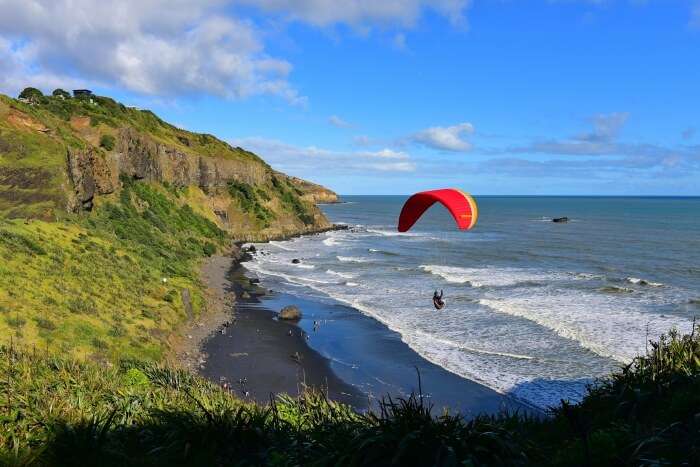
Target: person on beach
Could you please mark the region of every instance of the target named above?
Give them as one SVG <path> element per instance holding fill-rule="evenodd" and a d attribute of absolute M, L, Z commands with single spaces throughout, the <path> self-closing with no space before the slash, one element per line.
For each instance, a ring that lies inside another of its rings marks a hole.
<path fill-rule="evenodd" d="M 435 307 L 437 310 L 441 310 L 445 306 L 445 302 L 443 299 L 443 290 L 441 289 L 439 295 L 436 289 L 433 298 L 433 303 Z"/>

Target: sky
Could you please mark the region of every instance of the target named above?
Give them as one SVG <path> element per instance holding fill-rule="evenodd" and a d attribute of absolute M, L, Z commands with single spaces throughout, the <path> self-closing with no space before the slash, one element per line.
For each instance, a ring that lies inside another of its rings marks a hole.
<path fill-rule="evenodd" d="M 187 130 L 208 133 L 259 154 L 276 169 L 326 185 L 341 194 L 405 194 L 432 188 L 457 187 L 476 194 L 577 195 L 700 195 L 700 0 L 343 0 L 0 0 L 0 92 L 16 96 L 26 85 L 43 89 L 86 87 L 130 105 L 151 109 L 164 119 Z"/>

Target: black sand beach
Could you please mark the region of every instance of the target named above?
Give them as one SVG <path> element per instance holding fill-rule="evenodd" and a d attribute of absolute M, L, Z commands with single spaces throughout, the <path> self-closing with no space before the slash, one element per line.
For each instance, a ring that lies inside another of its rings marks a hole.
<path fill-rule="evenodd" d="M 531 410 L 517 402 L 482 385 L 460 377 L 424 359 L 402 342 L 399 336 L 375 320 L 351 308 L 277 292 L 248 296 L 244 289 L 249 284 L 245 269 L 231 259 L 231 269 L 228 275 L 226 289 L 236 291 L 235 317 L 228 327 L 222 327 L 205 341 L 202 348 L 206 359 L 200 367 L 200 373 L 212 381 L 227 385 L 239 396 L 261 402 L 268 402 L 272 394 L 288 393 L 295 396 L 306 387 L 321 388 L 332 399 L 348 403 L 363 411 L 384 396 L 406 397 L 412 392 L 419 392 L 417 370 L 421 374 L 423 395 L 438 411 L 444 407 L 467 416 L 483 413 L 493 413 L 503 410 Z M 297 323 L 277 321 L 276 314 L 282 306 L 295 304 L 303 311 L 303 318 Z"/>
<path fill-rule="evenodd" d="M 276 313 L 262 306 L 256 295 L 249 296 L 243 284 L 247 283 L 243 268 L 232 257 L 229 261 L 229 271 L 222 283 L 220 275 L 218 281 L 210 282 L 210 286 L 221 287 L 237 296 L 235 304 L 235 313 L 228 326 L 220 326 L 203 345 L 204 362 L 200 369 L 200 373 L 211 380 L 226 385 L 239 397 L 265 403 L 270 400 L 271 395 L 286 393 L 292 395 L 297 395 L 306 388 L 315 388 L 327 393 L 329 398 L 360 407 L 367 405 L 367 399 L 360 391 L 339 379 L 330 367 L 329 361 L 307 345 L 305 332 L 294 324 L 276 320 Z"/>

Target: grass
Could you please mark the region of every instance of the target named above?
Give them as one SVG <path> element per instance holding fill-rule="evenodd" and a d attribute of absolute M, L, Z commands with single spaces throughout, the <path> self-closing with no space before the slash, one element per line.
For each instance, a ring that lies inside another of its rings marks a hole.
<path fill-rule="evenodd" d="M 227 242 L 227 235 L 210 220 L 194 212 L 192 208 L 158 185 L 125 181 L 120 193 L 105 201 L 88 217 L 74 216 L 59 222 L 0 220 L 0 342 L 6 343 L 12 338 L 25 344 L 82 357 L 113 359 L 131 355 L 157 360 L 167 351 L 166 337 L 187 319 L 180 297 L 184 289 L 190 290 L 195 313 L 203 309 L 203 292 L 198 277 L 197 264 L 202 258 L 213 254 Z"/>
<path fill-rule="evenodd" d="M 345 405 L 326 400 L 322 393 L 309 391 L 297 399 L 279 395 L 267 407 L 242 401 L 214 384 L 186 372 L 135 360 L 120 360 L 116 365 L 83 362 L 42 352 L 2 347 L 0 353 L 0 464 L 15 465 L 393 465 L 535 465 L 539 466 L 696 465 L 700 462 L 700 336 L 694 332 L 686 337 L 673 332 L 652 346 L 650 351 L 608 378 L 599 382 L 579 405 L 564 404 L 553 410 L 549 418 L 534 418 L 515 413 L 505 413 L 466 420 L 454 414 L 433 414 L 429 405 L 418 396 L 395 400 L 385 399 L 377 412 L 358 414 Z"/>

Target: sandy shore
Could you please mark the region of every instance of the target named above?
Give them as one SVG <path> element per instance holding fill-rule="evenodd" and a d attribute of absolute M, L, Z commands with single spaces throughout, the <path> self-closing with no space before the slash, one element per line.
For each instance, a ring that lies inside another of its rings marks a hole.
<path fill-rule="evenodd" d="M 200 269 L 200 276 L 202 281 L 206 286 L 207 311 L 186 325 L 173 339 L 171 362 L 196 372 L 205 361 L 207 356 L 202 352 L 202 344 L 225 324 L 231 321 L 235 305 L 236 294 L 232 283 L 229 278 L 233 269 L 238 268 L 240 252 L 237 247 L 233 247 L 232 251 L 225 255 L 215 255 L 205 260 Z"/>
<path fill-rule="evenodd" d="M 276 313 L 261 306 L 258 297 L 264 290 L 249 281 L 240 263 L 241 253 L 237 247 L 229 254 L 212 256 L 203 263 L 200 276 L 207 289 L 207 312 L 190 323 L 173 339 L 173 359 L 181 366 L 228 387 L 239 397 L 265 403 L 269 401 L 271 394 L 285 394 L 297 395 L 306 388 L 316 388 L 325 392 L 330 398 L 359 406 L 366 405 L 364 396 L 352 386 L 339 379 L 330 367 L 328 360 L 307 345 L 305 333 L 294 324 L 275 320 Z"/>

